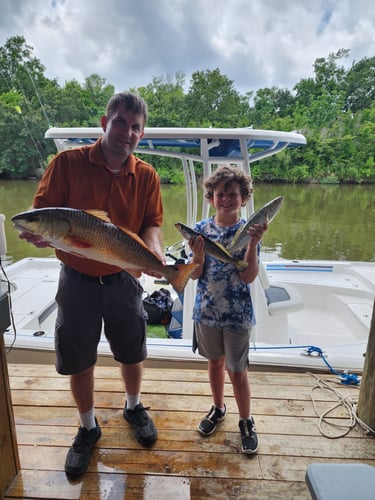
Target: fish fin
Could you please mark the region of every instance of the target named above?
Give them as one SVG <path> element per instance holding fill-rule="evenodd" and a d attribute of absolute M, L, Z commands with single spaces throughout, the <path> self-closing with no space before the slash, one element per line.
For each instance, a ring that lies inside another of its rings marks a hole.
<path fill-rule="evenodd" d="M 242 225 L 236 232 L 232 240 L 229 245 L 228 244 L 227 250 L 231 250 L 234 245 L 236 242 L 239 236 L 242 232 L 242 230 L 244 226 Z"/>
<path fill-rule="evenodd" d="M 77 248 L 91 248 L 92 246 L 92 244 L 82 239 L 67 236 L 65 237 L 64 238 L 64 242 L 70 246 Z"/>
<path fill-rule="evenodd" d="M 91 209 L 89 210 L 83 210 L 84 212 L 97 218 L 107 223 L 112 223 L 111 219 L 109 217 L 108 213 L 104 211 L 96 209 Z"/>
<path fill-rule="evenodd" d="M 147 246 L 147 245 L 144 241 L 139 235 L 128 229 L 124 227 L 118 226 L 117 227 L 118 229 L 133 239 L 141 246 L 161 262 L 160 256 L 155 252 Z"/>
<path fill-rule="evenodd" d="M 175 277 L 169 279 L 171 284 L 178 294 L 182 293 L 187 283 L 191 276 L 194 272 L 199 266 L 198 264 L 174 264 L 166 266 L 166 267 L 174 269 L 177 273 Z"/>
<path fill-rule="evenodd" d="M 210 242 L 213 243 L 217 247 L 224 253 L 229 257 L 232 258 L 232 255 L 229 250 L 220 243 L 218 242 Z M 204 236 L 205 237 L 203 238 L 208 240 L 208 238 Z"/>
<path fill-rule="evenodd" d="M 140 236 L 129 229 L 125 227 L 121 226 L 117 226 L 121 231 L 127 234 L 133 238 L 139 243 L 144 246 L 147 247 L 147 246 Z"/>
<path fill-rule="evenodd" d="M 155 256 L 160 262 L 160 257 L 153 251 L 151 250 L 140 236 L 132 231 L 124 227 L 118 226 L 117 226 L 119 230 L 126 234 L 132 238 L 139 244 Z"/>
<path fill-rule="evenodd" d="M 248 265 L 248 263 L 246 261 L 240 260 L 235 263 L 236 269 L 240 272 L 242 272 L 247 269 Z"/>
<path fill-rule="evenodd" d="M 227 254 L 230 255 L 228 251 L 222 244 L 218 242 L 214 242 L 217 247 L 218 247 Z"/>

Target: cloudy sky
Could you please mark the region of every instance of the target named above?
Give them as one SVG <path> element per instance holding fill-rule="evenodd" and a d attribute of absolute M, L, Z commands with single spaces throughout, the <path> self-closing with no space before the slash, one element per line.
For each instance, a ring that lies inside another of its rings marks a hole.
<path fill-rule="evenodd" d="M 0 0 L 0 46 L 4 45 L 7 39 L 21 34 L 34 49 L 33 56 L 38 58 L 46 69 L 45 75 L 49 78 L 57 78 L 60 85 L 73 78 L 81 82 L 89 75 L 97 73 L 114 85 L 117 91 L 149 84 L 155 76 L 174 76 L 177 71 L 184 73 L 187 87 L 194 71 L 219 69 L 222 74 L 233 80 L 235 88 L 241 93 L 274 86 L 291 89 L 300 79 L 313 76 L 313 64 L 316 58 L 335 53 L 341 48 L 350 49 L 350 57 L 340 62 L 346 67 L 363 58 L 375 56 L 375 8 L 373 0 Z"/>

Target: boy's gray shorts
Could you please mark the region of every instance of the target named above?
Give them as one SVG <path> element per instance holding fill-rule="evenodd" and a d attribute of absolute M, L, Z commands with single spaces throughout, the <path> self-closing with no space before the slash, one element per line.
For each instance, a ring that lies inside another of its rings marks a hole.
<path fill-rule="evenodd" d="M 249 345 L 251 328 L 234 330 L 209 326 L 198 322 L 194 322 L 194 339 L 193 344 L 195 343 L 199 353 L 206 358 L 210 360 L 216 360 L 225 354 L 226 362 L 226 367 L 233 372 L 241 372 L 247 369 L 249 364 Z"/>

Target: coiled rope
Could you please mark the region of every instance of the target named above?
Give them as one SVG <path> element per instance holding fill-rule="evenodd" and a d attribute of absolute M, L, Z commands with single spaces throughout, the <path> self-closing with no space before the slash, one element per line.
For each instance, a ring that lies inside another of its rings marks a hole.
<path fill-rule="evenodd" d="M 368 433 L 375 436 L 375 429 L 373 429 L 366 424 L 358 417 L 357 413 L 358 397 L 351 395 L 344 396 L 325 380 L 308 371 L 307 373 L 316 379 L 316 384 L 311 390 L 310 395 L 313 405 L 315 413 L 319 419 L 319 430 L 323 436 L 332 439 L 343 437 L 349 433 L 357 424 Z M 316 402 L 314 396 L 314 392 L 319 389 L 323 390 L 334 396 L 337 400 L 337 402 L 321 414 L 319 414 Z M 328 419 L 329 415 L 341 406 L 345 409 L 347 414 L 346 423 L 337 423 Z M 337 433 L 328 432 L 324 431 L 324 426 L 336 429 Z M 340 376 L 336 383 L 342 383 Z M 353 387 L 358 390 L 358 385 Z"/>

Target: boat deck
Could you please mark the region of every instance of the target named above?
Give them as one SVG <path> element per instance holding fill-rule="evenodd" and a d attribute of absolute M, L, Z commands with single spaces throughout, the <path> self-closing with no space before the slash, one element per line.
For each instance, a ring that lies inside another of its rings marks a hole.
<path fill-rule="evenodd" d="M 237 428 L 237 412 L 230 383 L 226 383 L 227 417 L 214 435 L 204 438 L 196 430 L 198 423 L 212 404 L 206 370 L 145 367 L 141 401 L 148 406 L 159 432 L 159 439 L 152 449 L 144 449 L 135 442 L 129 424 L 121 417 L 125 397 L 117 366 L 98 366 L 96 370 L 96 406 L 98 419 L 102 428 L 102 437 L 98 442 L 88 472 L 77 482 L 69 482 L 64 473 L 65 456 L 77 429 L 77 416 L 69 389 L 69 379 L 56 374 L 52 365 L 14 364 L 8 366 L 21 467 L 20 472 L 5 496 L 5 500 L 16 499 L 149 499 L 266 498 L 311 499 L 305 480 L 307 466 L 312 463 L 365 463 L 375 466 L 375 452 L 374 439 L 357 424 L 345 437 L 329 438 L 321 434 L 311 395 L 317 376 L 327 381 L 340 395 L 358 397 L 359 387 L 337 384 L 333 375 L 285 371 L 250 369 L 249 374 L 253 391 L 252 407 L 260 443 L 258 455 L 246 456 L 239 452 L 240 443 Z M 336 405 L 337 397 L 320 389 L 312 392 L 319 414 Z M 329 422 L 347 425 L 348 417 L 343 407 L 339 406 L 328 416 Z M 343 430 L 329 427 L 323 428 L 333 436 Z"/>

